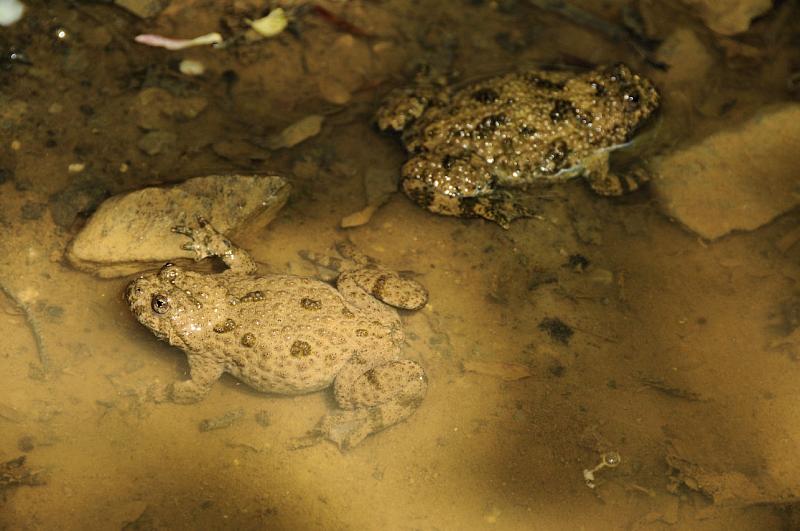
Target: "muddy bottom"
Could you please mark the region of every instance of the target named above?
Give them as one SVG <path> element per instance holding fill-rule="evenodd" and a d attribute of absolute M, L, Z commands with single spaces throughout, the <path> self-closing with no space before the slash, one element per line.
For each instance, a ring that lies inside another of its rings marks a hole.
<path fill-rule="evenodd" d="M 608 2 L 605 13 L 588 1 L 569 4 L 626 31 L 626 39 L 527 2 L 234 2 L 174 1 L 149 20 L 100 2 L 30 2 L 24 19 L 0 32 L 0 130 L 0 327 L 4 334 L 0 383 L 0 518 L 2 529 L 490 529 L 796 529 L 800 491 L 798 372 L 800 313 L 800 213 L 791 210 L 754 230 L 705 241 L 668 217 L 648 186 L 622 198 L 599 198 L 580 178 L 527 191 L 537 215 L 514 221 L 507 230 L 491 221 L 432 215 L 395 190 L 406 155 L 398 138 L 377 131 L 373 113 L 387 92 L 410 81 L 419 62 L 469 79 L 541 64 L 583 66 L 624 61 L 660 83 L 665 101 L 653 131 L 629 158 L 643 158 L 749 119 L 762 106 L 787 100 L 785 78 L 800 53 L 786 36 L 798 14 L 791 1 L 766 14 L 739 40 L 714 34 L 690 10 L 645 2 Z M 345 238 L 386 266 L 410 273 L 429 290 L 429 302 L 421 311 L 401 313 L 406 339 L 403 354 L 426 368 L 428 394 L 415 414 L 343 453 L 329 441 L 299 449 L 292 443 L 336 405 L 330 391 L 290 397 L 258 393 L 225 375 L 203 401 L 189 406 L 154 400 L 153 388 L 189 377 L 186 356 L 135 322 L 122 297 L 130 277 L 100 279 L 68 266 L 63 251 L 99 204 L 113 194 L 214 173 L 281 174 L 293 185 L 289 202 L 267 228 L 241 233 L 236 243 L 251 252 L 263 273 L 320 274 L 299 251 L 329 252 Z M 709 51 L 705 82 L 672 83 L 654 59 L 657 45 L 679 28 L 690 28 Z M 134 43 L 140 32 L 192 38 L 218 30 L 231 44 L 171 51 Z M 255 38 L 246 25 L 280 4 L 290 15 L 289 27 L 274 37 Z M 288 148 L 273 143 L 288 126 L 310 115 L 325 117 L 320 130 Z M 143 101 L 141 93 L 154 86 L 169 92 L 175 100 Z M 205 66 L 203 75 L 186 75 L 178 65 L 188 58 Z M 632 29 L 631 8 L 644 17 L 638 38 Z M 24 53 L 25 61 L 8 57 L 10 47 Z"/>

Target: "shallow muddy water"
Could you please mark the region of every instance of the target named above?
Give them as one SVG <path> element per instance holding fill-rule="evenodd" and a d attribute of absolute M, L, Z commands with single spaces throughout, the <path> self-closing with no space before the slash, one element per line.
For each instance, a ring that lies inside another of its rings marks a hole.
<path fill-rule="evenodd" d="M 665 186 L 670 154 L 722 132 L 734 135 L 760 125 L 763 109 L 795 110 L 800 51 L 796 2 L 780 2 L 733 37 L 709 30 L 690 7 L 655 1 L 567 2 L 569 13 L 540 9 L 536 1 L 375 1 L 284 2 L 173 0 L 155 17 L 143 19 L 107 2 L 30 2 L 21 21 L 0 31 L 0 331 L 0 529 L 700 529 L 795 529 L 800 527 L 800 285 L 800 238 L 796 166 L 775 166 L 794 179 L 794 196 L 765 188 L 753 205 L 772 214 L 752 222 L 740 215 L 717 237 L 721 217 L 750 200 L 717 196 L 716 186 L 694 187 L 677 196 Z M 328 441 L 298 450 L 291 444 L 336 405 L 330 390 L 290 397 L 260 393 L 225 375 L 204 400 L 187 406 L 154 399 L 152 389 L 190 376 L 185 354 L 158 339 L 133 318 L 122 295 L 133 276 L 103 279 L 71 267 L 64 251 L 101 201 L 115 194 L 215 173 L 279 174 L 293 185 L 288 203 L 265 229 L 239 231 L 235 241 L 257 260 L 262 274 L 324 275 L 298 254 L 305 250 L 328 253 L 345 238 L 388 267 L 412 274 L 430 293 L 423 310 L 403 313 L 404 356 L 422 364 L 428 376 L 428 394 L 414 415 L 344 452 Z M 579 69 L 622 61 L 654 82 L 663 96 L 658 114 L 613 164 L 653 163 L 653 182 L 621 198 L 599 197 L 580 179 L 532 188 L 525 197 L 537 214 L 502 227 L 486 220 L 434 215 L 396 191 L 381 205 L 379 190 L 393 189 L 406 155 L 398 137 L 378 131 L 373 115 L 389 90 L 410 83 L 419 63 L 449 75 L 455 84 L 504 72 L 550 65 Z M 137 33 L 192 37 L 218 31 L 227 45 L 171 51 L 134 43 Z M 286 127 L 311 114 L 325 117 L 320 132 L 287 149 L 268 141 Z M 254 39 L 245 23 L 280 5 L 289 13 L 290 26 L 275 37 Z M 762 139 L 754 132 L 749 148 L 787 153 L 800 144 L 797 135 Z M 152 86 L 168 91 L 177 102 L 154 113 L 139 94 Z M 373 202 L 377 208 L 367 223 L 343 230 L 341 221 Z M 728 187 L 754 189 L 732 161 Z M 201 76 L 183 74 L 178 65 L 188 58 L 205 66 Z M 694 201 L 707 206 L 699 220 L 678 207 Z M 588 483 L 584 475 L 610 456 L 617 457 Z"/>

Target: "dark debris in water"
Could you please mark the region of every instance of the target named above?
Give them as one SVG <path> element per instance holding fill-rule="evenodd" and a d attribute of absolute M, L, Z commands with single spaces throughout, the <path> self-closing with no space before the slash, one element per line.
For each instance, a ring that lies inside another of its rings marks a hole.
<path fill-rule="evenodd" d="M 230 411 L 217 418 L 207 419 L 202 420 L 199 425 L 199 431 L 204 432 L 226 428 L 230 426 L 245 415 L 243 409 L 236 410 Z"/>
<path fill-rule="evenodd" d="M 574 333 L 574 329 L 558 318 L 544 318 L 538 326 L 539 329 L 547 333 L 550 337 L 552 339 L 566 345 Z"/>
<path fill-rule="evenodd" d="M 566 368 L 561 362 L 557 360 L 553 360 L 553 362 L 548 366 L 548 371 L 553 377 L 559 378 L 563 376 L 566 370 Z"/>
<path fill-rule="evenodd" d="M 24 435 L 18 439 L 17 446 L 19 450 L 27 453 L 31 451 L 35 448 L 35 442 L 33 437 L 29 435 Z"/>
<path fill-rule="evenodd" d="M 9 488 L 23 485 L 34 486 L 42 485 L 46 482 L 38 471 L 32 471 L 25 465 L 26 457 L 24 455 L 0 464 L 0 492 Z"/>
<path fill-rule="evenodd" d="M 573 254 L 569 256 L 566 266 L 576 272 L 582 272 L 586 270 L 590 264 L 590 260 L 584 256 L 580 254 Z"/>
<path fill-rule="evenodd" d="M 272 419 L 270 413 L 266 410 L 259 410 L 255 415 L 255 420 L 257 424 L 264 428 L 269 427 L 272 423 Z"/>

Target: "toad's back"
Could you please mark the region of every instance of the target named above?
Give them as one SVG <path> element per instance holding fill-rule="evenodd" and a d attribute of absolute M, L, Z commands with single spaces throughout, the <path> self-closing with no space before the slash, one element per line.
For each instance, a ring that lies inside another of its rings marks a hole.
<path fill-rule="evenodd" d="M 358 308 L 344 299 L 340 293 L 328 284 L 313 279 L 291 276 L 276 276 L 256 277 L 233 275 L 224 275 L 215 280 L 225 286 L 229 303 L 215 308 L 215 317 L 204 337 L 203 354 L 223 361 L 226 371 L 258 390 L 291 394 L 315 391 L 328 386 L 345 362 L 368 348 L 391 347 L 399 341 L 399 331 L 388 323 L 376 320 L 367 309 Z"/>
<path fill-rule="evenodd" d="M 515 180 L 523 181 L 523 175 L 547 177 L 575 165 L 594 152 L 626 142 L 643 119 L 649 115 L 657 104 L 657 95 L 649 83 L 620 66 L 609 70 L 577 74 L 571 72 L 542 70 L 510 73 L 474 83 L 452 92 L 446 104 L 433 105 L 404 132 L 403 140 L 411 152 L 426 152 L 454 156 L 467 152 L 477 154 L 482 161 L 494 167 L 495 175 L 513 185 Z"/>

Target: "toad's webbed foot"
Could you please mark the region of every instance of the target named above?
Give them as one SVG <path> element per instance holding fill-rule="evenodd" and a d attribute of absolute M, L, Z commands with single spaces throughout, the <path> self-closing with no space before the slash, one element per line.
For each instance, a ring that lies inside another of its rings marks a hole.
<path fill-rule="evenodd" d="M 326 440 L 333 442 L 342 451 L 348 450 L 358 445 L 368 436 L 391 426 L 410 416 L 420 403 L 402 405 L 396 402 L 392 402 L 377 406 L 352 410 L 342 410 L 328 414 L 322 417 L 315 428 L 305 436 L 292 441 L 291 447 L 297 449 L 311 446 Z"/>
<path fill-rule="evenodd" d="M 220 257 L 228 268 L 233 272 L 246 274 L 255 272 L 257 267 L 255 262 L 248 253 L 234 244 L 202 217 L 197 217 L 198 227 L 179 226 L 173 227 L 172 231 L 188 237 L 192 240 L 183 245 L 182 249 L 194 252 L 196 261 L 215 256 Z"/>
<path fill-rule="evenodd" d="M 372 419 L 373 414 L 367 409 L 344 411 L 324 416 L 309 436 L 332 441 L 342 450 L 347 450 L 356 446 L 368 436 L 382 428 L 379 424 L 379 420 Z M 374 412 L 378 412 L 378 408 L 372 408 Z"/>
<path fill-rule="evenodd" d="M 345 451 L 356 446 L 372 433 L 379 430 L 374 429 L 369 419 L 370 415 L 369 411 L 365 409 L 360 410 L 342 411 L 324 416 L 313 429 L 304 436 L 291 439 L 288 447 L 293 450 L 302 449 L 316 445 L 326 440 L 333 442 L 340 450 Z"/>

